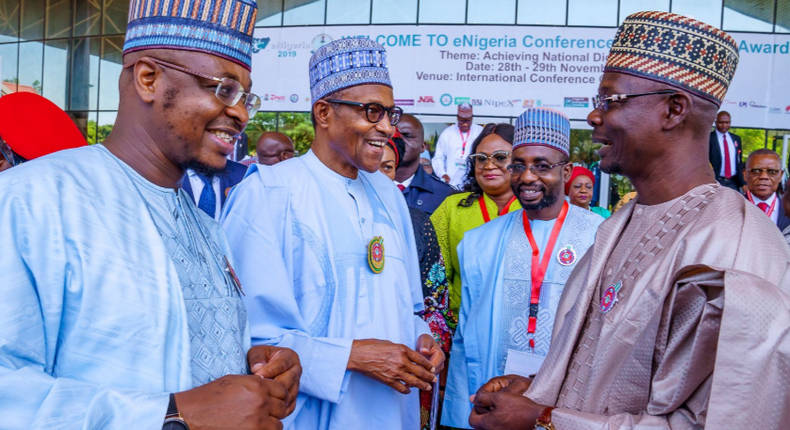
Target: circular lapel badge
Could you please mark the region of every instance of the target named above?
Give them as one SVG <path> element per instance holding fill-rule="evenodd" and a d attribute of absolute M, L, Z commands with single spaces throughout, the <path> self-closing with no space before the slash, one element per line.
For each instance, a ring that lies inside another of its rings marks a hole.
<path fill-rule="evenodd" d="M 371 269 L 374 273 L 379 274 L 383 271 L 385 260 L 383 240 L 382 237 L 378 236 L 373 238 L 370 242 L 368 246 L 368 262 Z"/>
<path fill-rule="evenodd" d="M 623 285 L 619 281 L 618 283 L 607 288 L 601 298 L 600 307 L 602 313 L 608 313 L 614 306 L 619 300 L 618 294 Z"/>
<path fill-rule="evenodd" d="M 574 263 L 576 258 L 576 254 L 571 245 L 568 245 L 560 250 L 557 256 L 559 263 L 564 266 L 568 266 Z"/>

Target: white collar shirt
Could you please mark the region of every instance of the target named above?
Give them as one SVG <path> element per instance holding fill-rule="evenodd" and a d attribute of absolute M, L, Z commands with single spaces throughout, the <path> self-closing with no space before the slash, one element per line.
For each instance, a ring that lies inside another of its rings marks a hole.
<path fill-rule="evenodd" d="M 204 183 L 194 170 L 188 168 L 187 172 L 192 190 L 195 205 L 198 206 L 200 201 L 200 197 L 204 187 Z M 213 216 L 214 220 L 218 220 L 221 213 L 220 179 L 218 176 L 214 176 L 213 179 L 212 186 L 214 190 L 216 202 L 215 212 Z"/>
<path fill-rule="evenodd" d="M 737 175 L 736 168 L 737 164 L 736 163 L 737 150 L 734 144 L 734 141 L 731 134 L 729 133 L 724 134 L 716 130 L 716 132 L 719 144 L 719 148 L 722 158 L 722 163 L 718 176 L 725 177 L 725 162 L 730 164 L 732 176 Z M 729 159 L 725 161 L 724 138 L 725 134 L 726 134 L 729 154 Z"/>

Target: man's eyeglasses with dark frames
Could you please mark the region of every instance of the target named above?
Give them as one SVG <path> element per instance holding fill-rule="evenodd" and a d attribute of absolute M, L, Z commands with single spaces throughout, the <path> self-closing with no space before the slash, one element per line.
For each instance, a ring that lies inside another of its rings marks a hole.
<path fill-rule="evenodd" d="M 543 163 L 539 163 L 530 165 L 520 164 L 512 164 L 507 166 L 507 170 L 512 174 L 517 175 L 521 175 L 528 169 L 534 174 L 538 176 L 542 176 L 546 175 L 550 172 L 555 168 L 559 166 L 567 164 L 569 162 L 562 162 L 553 164 Z"/>
<path fill-rule="evenodd" d="M 674 90 L 661 90 L 659 91 L 634 94 L 617 94 L 609 96 L 594 95 L 592 99 L 594 109 L 599 109 L 605 112 L 609 110 L 609 102 L 619 102 L 631 98 L 649 95 L 668 94 L 678 93 Z"/>
<path fill-rule="evenodd" d="M 235 106 L 243 97 L 245 101 L 245 107 L 250 118 L 254 116 L 260 107 L 261 100 L 256 94 L 244 92 L 242 84 L 235 80 L 228 78 L 219 78 L 208 75 L 162 60 L 151 57 L 147 57 L 159 65 L 218 83 L 215 93 L 216 98 L 229 107 Z M 133 67 L 135 63 L 131 63 L 124 66 L 125 69 Z"/>
<path fill-rule="evenodd" d="M 389 107 L 384 107 L 382 104 L 374 102 L 370 103 L 363 103 L 350 101 L 331 99 L 326 99 L 327 102 L 360 107 L 364 109 L 368 121 L 372 123 L 379 123 L 383 117 L 385 113 L 389 116 L 391 125 L 397 125 L 403 113 L 403 109 L 397 106 Z"/>
<path fill-rule="evenodd" d="M 497 167 L 506 169 L 509 161 L 511 152 L 507 150 L 499 150 L 494 152 L 489 156 L 483 153 L 470 154 L 469 157 L 473 166 L 480 168 L 482 168 L 486 166 L 489 160 Z"/>

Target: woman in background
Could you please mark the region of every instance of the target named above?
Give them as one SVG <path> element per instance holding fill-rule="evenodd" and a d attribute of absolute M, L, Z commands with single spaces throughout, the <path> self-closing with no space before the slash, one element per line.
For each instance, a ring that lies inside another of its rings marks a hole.
<path fill-rule="evenodd" d="M 591 211 L 607 219 L 611 214 L 609 210 L 598 206 L 590 207 L 590 203 L 593 196 L 593 189 L 595 182 L 595 177 L 591 171 L 581 166 L 574 166 L 570 181 L 565 183 L 565 191 L 570 200 L 571 204 Z"/>

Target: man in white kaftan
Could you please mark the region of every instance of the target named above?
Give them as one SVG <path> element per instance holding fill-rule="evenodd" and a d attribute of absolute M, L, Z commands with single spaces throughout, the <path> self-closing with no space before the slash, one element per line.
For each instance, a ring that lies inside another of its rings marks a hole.
<path fill-rule="evenodd" d="M 468 422 L 472 407 L 469 397 L 491 378 L 509 373 L 516 373 L 526 377 L 537 373 L 549 349 L 556 311 L 566 282 L 578 262 L 592 245 L 598 226 L 604 221 L 601 216 L 566 202 L 564 189 L 573 167 L 568 163 L 569 155 L 570 121 L 563 114 L 546 108 L 530 108 L 516 119 L 511 170 L 511 186 L 523 209 L 501 217 L 466 233 L 458 248 L 463 284 L 459 325 L 454 337 L 442 417 L 443 425 L 469 429 Z M 538 268 L 545 270 L 543 280 L 533 278 Z M 527 230 L 524 225 L 525 217 L 529 225 Z M 535 191 L 527 195 L 521 191 Z M 533 251 L 532 241 L 538 248 Z"/>
<path fill-rule="evenodd" d="M 473 146 L 474 142 L 484 129 L 473 121 L 473 108 L 468 102 L 458 106 L 457 113 L 457 123 L 446 128 L 440 135 L 436 143 L 436 149 L 431 163 L 435 174 L 453 187 L 460 189 L 463 185 L 464 179 L 467 169 L 467 159 Z"/>
<path fill-rule="evenodd" d="M 384 48 L 369 39 L 342 39 L 324 46 L 315 53 L 310 63 L 317 137 L 309 153 L 273 166 L 252 165 L 245 178 L 230 194 L 221 222 L 238 262 L 237 272 L 245 289 L 253 343 L 284 346 L 297 351 L 304 369 L 296 411 L 284 424 L 289 429 L 417 429 L 419 425 L 419 395 L 407 387 L 429 388 L 445 359 L 424 321 L 415 314 L 424 308 L 416 250 L 408 208 L 398 188 L 378 170 L 384 145 L 401 113 L 393 105 L 392 92 L 386 72 Z M 345 58 L 351 52 L 358 56 L 342 73 L 323 64 Z M 360 85 L 348 86 L 342 75 L 365 77 Z M 374 247 L 380 237 L 383 255 L 376 255 Z M 376 103 L 379 107 L 364 108 L 365 103 Z M 383 106 L 391 110 L 384 116 Z"/>

